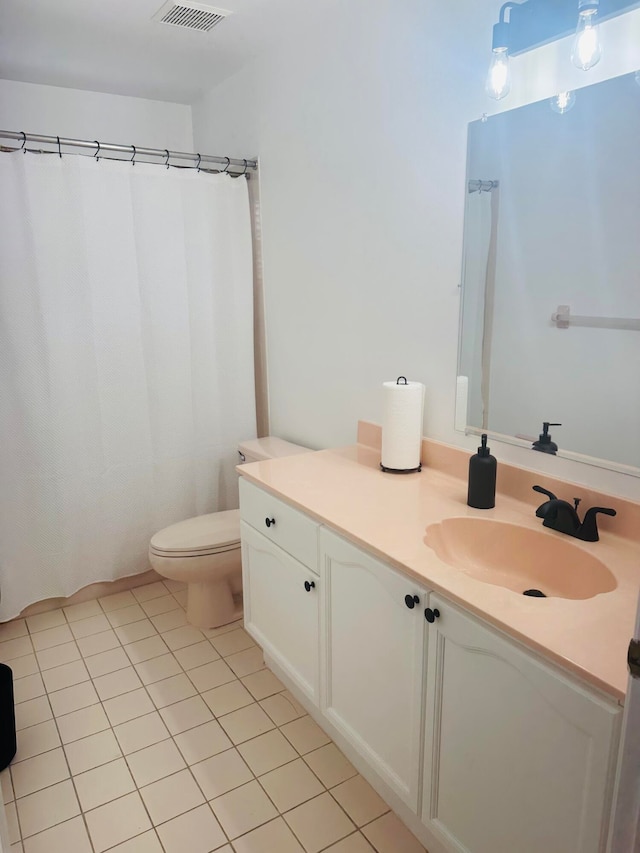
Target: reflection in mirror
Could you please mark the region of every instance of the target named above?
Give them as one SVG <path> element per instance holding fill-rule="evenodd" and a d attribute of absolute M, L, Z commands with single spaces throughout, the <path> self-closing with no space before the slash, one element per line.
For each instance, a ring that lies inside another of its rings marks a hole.
<path fill-rule="evenodd" d="M 561 455 L 594 457 L 588 461 L 640 474 L 640 91 L 636 75 L 630 74 L 576 91 L 573 106 L 561 113 L 547 99 L 470 124 L 462 307 L 456 425 L 529 442 L 537 438 L 544 420 L 563 424 L 552 431 Z"/>

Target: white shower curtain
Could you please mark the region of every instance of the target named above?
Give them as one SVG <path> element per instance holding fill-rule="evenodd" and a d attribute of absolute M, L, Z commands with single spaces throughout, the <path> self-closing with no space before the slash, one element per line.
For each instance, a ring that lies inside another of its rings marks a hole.
<path fill-rule="evenodd" d="M 17 152 L 0 156 L 0 621 L 14 616 L 33 601 L 71 594 L 90 583 L 146 571 L 148 540 L 157 529 L 189 516 L 237 506 L 236 442 L 255 435 L 252 315 L 252 268 L 249 202 L 245 180 L 147 164 Z"/>

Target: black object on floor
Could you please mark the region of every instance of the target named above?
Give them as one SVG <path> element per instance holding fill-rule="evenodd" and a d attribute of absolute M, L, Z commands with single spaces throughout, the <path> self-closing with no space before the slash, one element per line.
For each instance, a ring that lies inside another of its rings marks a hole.
<path fill-rule="evenodd" d="M 17 749 L 13 684 L 13 676 L 11 668 L 5 664 L 0 663 L 0 771 L 4 770 L 15 756 Z"/>

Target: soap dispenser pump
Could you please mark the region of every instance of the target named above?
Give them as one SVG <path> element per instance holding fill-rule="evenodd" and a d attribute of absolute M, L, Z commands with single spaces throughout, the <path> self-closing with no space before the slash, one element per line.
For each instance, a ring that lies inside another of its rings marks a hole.
<path fill-rule="evenodd" d="M 560 426 L 563 424 L 555 423 L 543 422 L 543 432 L 539 435 L 539 439 L 533 442 L 532 449 L 538 451 L 556 455 L 559 446 L 553 441 L 548 431 L 550 426 Z"/>
<path fill-rule="evenodd" d="M 487 434 L 482 434 L 480 446 L 477 453 L 470 458 L 469 463 L 468 493 L 467 504 L 472 507 L 480 509 L 489 509 L 495 507 L 495 499 L 497 464 L 496 459 L 490 454 L 490 450 L 487 446 Z"/>

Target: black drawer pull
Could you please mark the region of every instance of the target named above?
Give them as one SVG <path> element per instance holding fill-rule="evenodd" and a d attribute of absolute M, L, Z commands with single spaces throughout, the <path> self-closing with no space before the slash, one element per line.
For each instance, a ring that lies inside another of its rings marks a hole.
<path fill-rule="evenodd" d="M 433 609 L 427 608 L 425 610 L 425 619 L 430 623 L 434 623 L 435 619 L 440 617 L 440 611 L 436 608 Z"/>
<path fill-rule="evenodd" d="M 272 526 L 275 526 L 276 522 L 275 523 L 275 518 L 268 518 L 268 516 L 265 520 L 265 523 L 268 529 Z"/>
<path fill-rule="evenodd" d="M 404 600 L 407 608 L 412 609 L 419 603 L 419 597 L 416 595 L 411 595 L 407 594 Z"/>
<path fill-rule="evenodd" d="M 304 587 L 307 592 L 310 592 L 314 587 L 315 589 L 315 583 L 314 581 L 308 582 L 310 581 L 305 581 L 304 583 Z"/>

